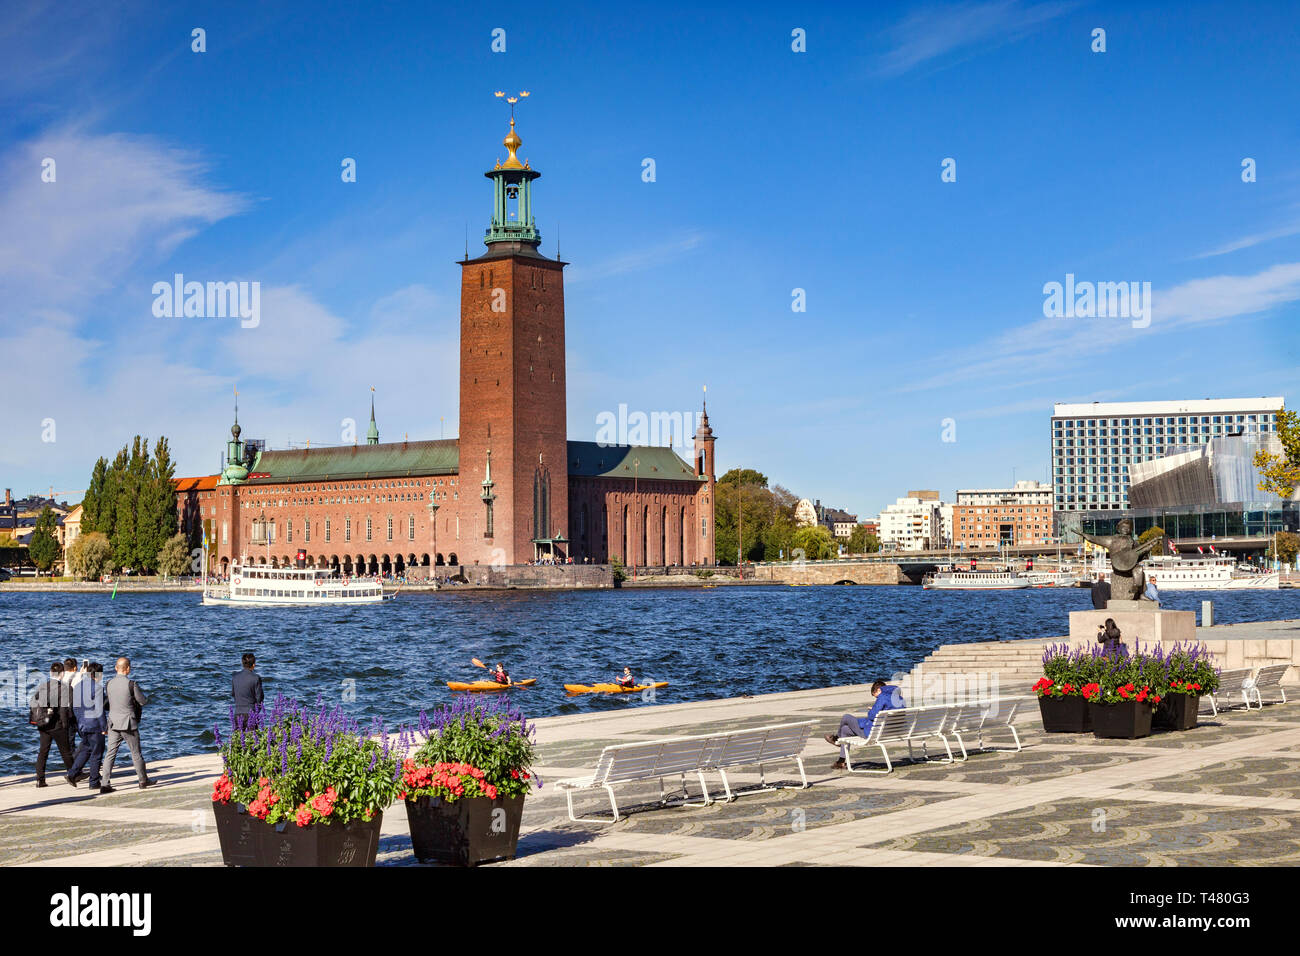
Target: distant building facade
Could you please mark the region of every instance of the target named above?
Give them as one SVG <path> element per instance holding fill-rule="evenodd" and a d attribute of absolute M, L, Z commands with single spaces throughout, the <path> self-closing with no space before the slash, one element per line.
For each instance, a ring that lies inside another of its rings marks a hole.
<path fill-rule="evenodd" d="M 926 492 L 924 498 L 913 492 L 884 509 L 879 515 L 879 538 L 885 550 L 915 551 L 943 547 L 943 505 L 936 492 Z"/>
<path fill-rule="evenodd" d="M 1004 545 L 1018 546 L 1050 543 L 1054 533 L 1053 523 L 1052 486 L 1036 481 L 1018 481 L 1013 488 L 957 490 L 952 519 L 952 542 L 954 547 L 973 548 L 994 548 Z"/>

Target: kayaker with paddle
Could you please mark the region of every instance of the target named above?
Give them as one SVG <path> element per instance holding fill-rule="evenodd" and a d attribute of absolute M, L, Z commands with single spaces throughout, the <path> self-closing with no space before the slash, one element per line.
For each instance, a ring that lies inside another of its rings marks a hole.
<path fill-rule="evenodd" d="M 844 769 L 846 765 L 846 744 L 840 744 L 840 739 L 853 736 L 868 737 L 875 719 L 884 710 L 905 708 L 906 704 L 900 689 L 882 680 L 877 680 L 872 684 L 871 691 L 874 702 L 867 716 L 860 719 L 852 714 L 842 715 L 840 726 L 837 733 L 824 735 L 827 742 L 840 749 L 840 759 L 833 765 L 834 769 Z"/>
<path fill-rule="evenodd" d="M 508 673 L 505 669 L 504 664 L 499 662 L 495 670 L 491 672 L 491 678 L 499 684 L 510 685 L 512 682 Z"/>
<path fill-rule="evenodd" d="M 621 676 L 615 678 L 614 683 L 621 687 L 627 688 L 635 685 L 635 681 L 629 667 L 625 667 Z"/>

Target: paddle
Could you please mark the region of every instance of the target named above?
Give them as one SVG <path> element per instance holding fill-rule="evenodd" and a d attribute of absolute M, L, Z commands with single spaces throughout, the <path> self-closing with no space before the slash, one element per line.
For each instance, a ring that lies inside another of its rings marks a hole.
<path fill-rule="evenodd" d="M 471 658 L 471 662 L 474 666 L 485 669 L 488 669 L 486 665 L 482 662 L 476 658 Z M 514 686 L 512 684 L 506 686 Z"/>

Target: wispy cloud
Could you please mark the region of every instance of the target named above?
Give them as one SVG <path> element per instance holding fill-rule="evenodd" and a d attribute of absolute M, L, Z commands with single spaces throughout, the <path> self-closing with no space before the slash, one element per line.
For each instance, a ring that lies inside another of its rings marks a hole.
<path fill-rule="evenodd" d="M 1134 330 L 1129 319 L 1109 318 L 1083 319 L 1043 318 L 1014 328 L 986 342 L 942 356 L 934 362 L 946 372 L 901 387 L 904 392 L 951 388 L 955 384 L 978 382 L 1022 387 L 1041 381 L 1049 381 L 1084 369 L 1086 360 L 1144 342 L 1149 337 L 1200 324 L 1257 314 L 1286 303 L 1300 301 L 1300 262 L 1278 264 L 1253 275 L 1221 275 L 1188 281 L 1166 290 L 1153 292 L 1150 328 Z"/>
<path fill-rule="evenodd" d="M 197 155 L 148 138 L 117 134 L 95 134 L 70 127 L 24 142 L 0 158 L 0 223 L 0 282 L 6 289 L 8 310 L 18 313 L 60 305 L 84 304 L 120 281 L 133 265 L 149 259 L 161 260 L 198 228 L 237 214 L 248 206 L 247 199 L 203 183 L 207 168 Z M 42 181 L 44 160 L 53 160 L 54 182 Z"/>
<path fill-rule="evenodd" d="M 1017 39 L 1075 8 L 1079 4 L 1072 2 L 1048 2 L 1029 4 L 1016 0 L 998 0 L 986 3 L 969 2 L 927 7 L 911 13 L 888 32 L 892 47 L 882 58 L 879 68 L 881 74 L 893 76 L 903 74 L 924 63 L 954 52 L 982 46 L 987 48 Z"/>
<path fill-rule="evenodd" d="M 702 244 L 706 238 L 702 232 L 692 232 L 669 241 L 626 252 L 586 267 L 571 269 L 566 278 L 567 284 L 607 279 L 652 268 L 669 262 Z"/>
<path fill-rule="evenodd" d="M 1251 247 L 1270 241 L 1300 234 L 1300 222 L 1295 222 L 1275 229 L 1245 236 L 1216 248 L 1192 257 L 1194 259 L 1204 259 L 1227 254 Z"/>

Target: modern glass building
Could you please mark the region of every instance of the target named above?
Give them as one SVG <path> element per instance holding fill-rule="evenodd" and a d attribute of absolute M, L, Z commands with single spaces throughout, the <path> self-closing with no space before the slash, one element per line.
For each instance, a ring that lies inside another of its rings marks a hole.
<path fill-rule="evenodd" d="M 1259 491 L 1261 476 L 1252 459 L 1260 449 L 1279 454 L 1282 446 L 1275 434 L 1253 434 L 1212 438 L 1200 444 L 1169 447 L 1164 458 L 1131 464 L 1128 497 L 1132 506 L 1126 511 L 1091 509 L 1070 513 L 1061 524 L 1097 534 L 1112 534 L 1120 517 L 1132 517 L 1136 534 L 1158 525 L 1169 537 L 1182 540 L 1241 538 L 1265 539 L 1278 531 L 1296 531 L 1300 524 L 1300 491 L 1286 501 Z"/>
<path fill-rule="evenodd" d="M 1206 446 L 1211 440 L 1237 434 L 1257 441 L 1275 436 L 1277 412 L 1283 408 L 1283 397 L 1116 403 L 1055 404 L 1050 426 L 1054 502 L 1057 527 L 1075 525 L 1070 513 L 1098 513 L 1116 518 L 1130 509 L 1129 492 L 1133 467 L 1163 458 L 1172 450 Z"/>

